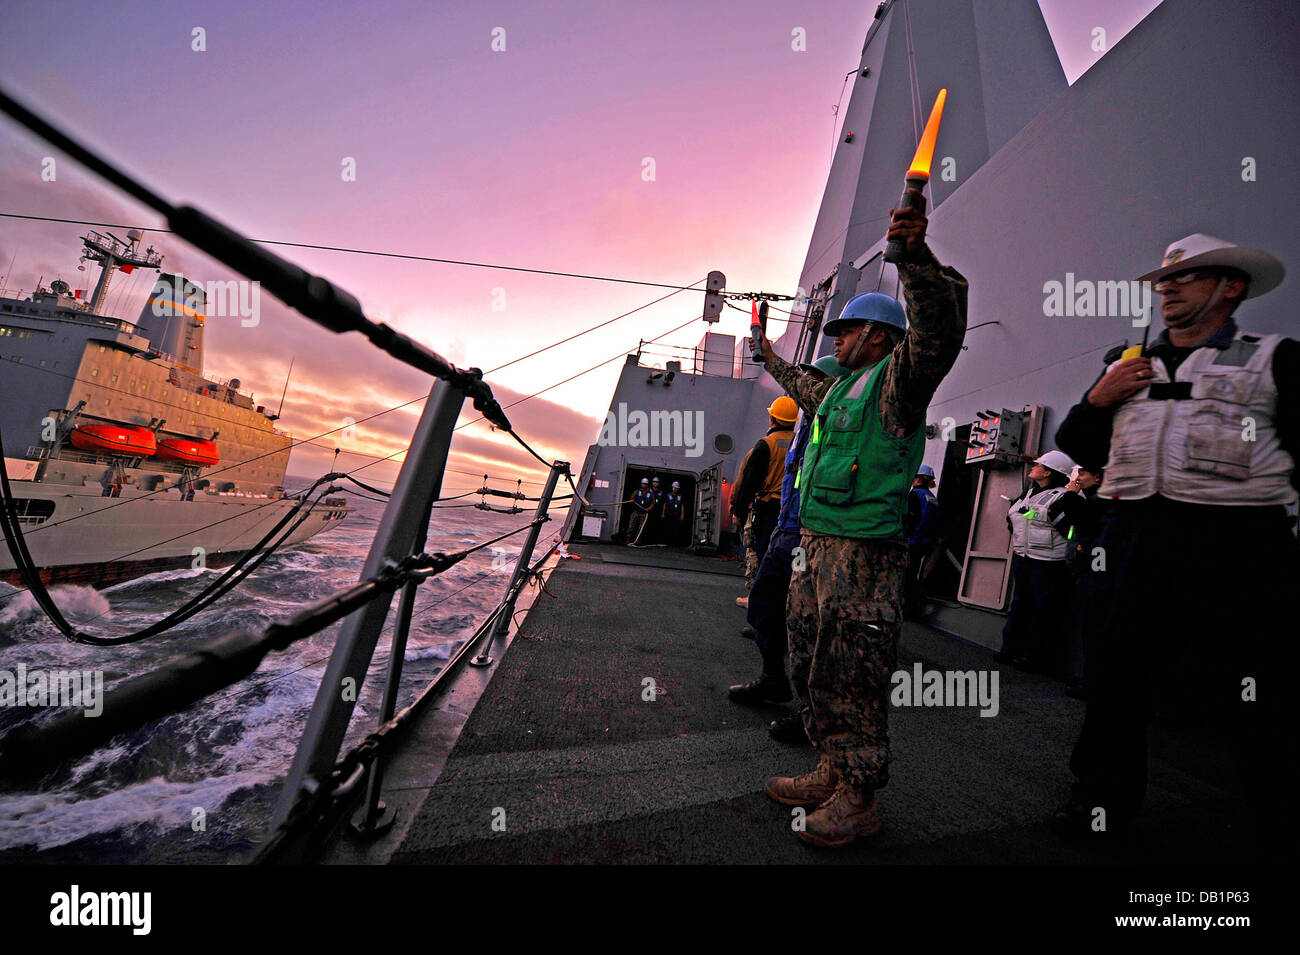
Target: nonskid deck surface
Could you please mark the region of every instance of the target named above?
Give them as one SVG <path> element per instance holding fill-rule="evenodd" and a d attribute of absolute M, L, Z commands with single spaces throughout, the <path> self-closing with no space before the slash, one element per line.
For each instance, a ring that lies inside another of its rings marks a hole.
<path fill-rule="evenodd" d="M 733 601 L 744 590 L 734 564 L 677 554 L 679 569 L 623 563 L 671 564 L 672 553 L 643 558 L 622 547 L 574 545 L 581 561 L 564 561 L 547 585 L 556 598 L 539 597 L 392 860 L 397 863 L 551 862 L 762 863 L 1187 863 L 1249 859 L 1248 844 L 1239 819 L 1240 796 L 1225 754 L 1200 734 L 1153 729 L 1151 787 L 1141 829 L 1119 847 L 1075 846 L 1058 841 L 1043 820 L 1069 793 L 1065 764 L 1084 709 L 1055 682 L 1005 669 L 1000 674 L 1000 710 L 996 718 L 979 717 L 977 708 L 892 708 L 893 778 L 878 797 L 886 829 L 878 837 L 834 853 L 799 843 L 791 829 L 791 812 L 762 794 L 767 775 L 804 771 L 816 763 L 811 749 L 775 743 L 765 729 L 778 710 L 740 707 L 727 700 L 726 686 L 756 676 L 759 660 L 753 643 L 739 636 L 745 613 Z M 904 629 L 899 668 L 993 670 L 989 652 L 910 622 Z M 644 700 L 646 678 L 655 680 L 656 700 Z"/>

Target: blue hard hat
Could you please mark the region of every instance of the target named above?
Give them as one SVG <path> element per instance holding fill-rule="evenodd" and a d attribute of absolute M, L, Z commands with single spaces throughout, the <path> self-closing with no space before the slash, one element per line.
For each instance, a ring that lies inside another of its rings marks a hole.
<path fill-rule="evenodd" d="M 907 327 L 905 311 L 901 303 L 892 297 L 879 292 L 868 292 L 853 297 L 845 306 L 839 318 L 826 323 L 822 334 L 830 336 L 838 335 L 843 327 L 863 323 L 877 323 L 892 326 L 905 331 Z"/>
<path fill-rule="evenodd" d="M 935 477 L 935 473 L 932 467 L 928 465 L 923 464 L 918 468 L 917 476 L 923 476 L 933 478 Z"/>

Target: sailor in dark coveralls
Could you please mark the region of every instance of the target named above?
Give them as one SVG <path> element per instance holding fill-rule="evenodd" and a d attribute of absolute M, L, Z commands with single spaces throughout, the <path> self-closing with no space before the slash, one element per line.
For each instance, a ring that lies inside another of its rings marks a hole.
<path fill-rule="evenodd" d="M 642 478 L 639 487 L 632 498 L 633 510 L 627 528 L 626 541 L 628 546 L 641 546 L 649 541 L 646 526 L 655 502 L 655 496 L 648 479 Z"/>
<path fill-rule="evenodd" d="M 684 542 L 684 503 L 682 495 L 680 482 L 674 481 L 671 486 L 671 490 L 665 494 L 663 508 L 663 531 L 661 543 L 673 547 L 681 546 Z"/>
<path fill-rule="evenodd" d="M 807 414 L 816 416 L 800 476 L 803 570 L 796 563 L 787 606 L 792 681 L 807 686 L 806 730 L 821 757 L 815 770 L 795 777 L 771 777 L 764 788 L 773 799 L 788 805 L 819 807 L 807 816 L 798 837 L 817 846 L 839 847 L 880 831 L 874 795 L 888 780 L 889 740 L 886 717 L 891 674 L 896 662 L 907 551 L 902 525 L 907 495 L 924 453 L 925 416 L 931 397 L 959 355 L 965 330 L 967 282 L 954 270 L 940 264 L 925 242 L 926 217 L 916 208 L 894 212 L 888 235 L 906 242 L 906 260 L 898 265 L 910 326 L 899 302 L 874 292 L 854 297 L 824 332 L 836 336 L 835 358 L 851 372 L 833 383 L 818 383 L 763 344 L 765 367 Z"/>
<path fill-rule="evenodd" d="M 1286 508 L 1297 500 L 1296 456 L 1300 453 L 1300 342 L 1274 334 L 1254 334 L 1238 328 L 1232 315 L 1243 300 L 1266 293 L 1281 283 L 1285 269 L 1272 255 L 1198 233 L 1170 245 L 1161 267 L 1139 278 L 1154 282 L 1167 328 L 1142 357 L 1115 361 L 1070 411 L 1057 433 L 1058 444 L 1080 460 L 1107 461 L 1097 541 L 1106 566 L 1093 574 L 1087 645 L 1088 707 L 1069 766 L 1077 778 L 1072 800 L 1052 817 L 1053 828 L 1064 837 L 1097 838 L 1126 829 L 1143 804 L 1147 778 L 1147 724 L 1154 680 L 1175 667 L 1185 668 L 1179 679 L 1213 729 L 1226 731 L 1265 850 L 1283 852 L 1294 844 L 1294 717 L 1294 592 L 1300 577 L 1300 557 Z"/>
<path fill-rule="evenodd" d="M 923 602 L 923 576 L 925 569 L 939 542 L 939 507 L 934 493 L 935 475 L 933 468 L 928 465 L 921 465 L 908 496 L 907 510 L 904 519 L 904 530 L 907 536 L 909 561 L 904 590 L 904 614 L 909 619 L 919 616 Z"/>

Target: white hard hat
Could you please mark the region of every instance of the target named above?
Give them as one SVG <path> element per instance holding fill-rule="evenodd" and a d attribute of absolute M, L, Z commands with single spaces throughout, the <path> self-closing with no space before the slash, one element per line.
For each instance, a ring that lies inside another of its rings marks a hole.
<path fill-rule="evenodd" d="M 640 482 L 643 485 L 648 485 L 650 482 L 647 478 L 642 478 Z"/>
<path fill-rule="evenodd" d="M 1045 453 L 1035 460 L 1034 464 L 1039 464 L 1048 469 L 1067 475 L 1076 467 L 1075 462 L 1066 454 L 1058 450 L 1053 450 Z"/>
<path fill-rule="evenodd" d="M 672 488 L 675 489 L 680 489 L 680 484 L 677 480 L 672 483 Z"/>

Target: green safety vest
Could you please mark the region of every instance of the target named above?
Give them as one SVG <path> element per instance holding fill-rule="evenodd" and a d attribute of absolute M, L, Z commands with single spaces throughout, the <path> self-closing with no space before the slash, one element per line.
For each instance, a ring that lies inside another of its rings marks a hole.
<path fill-rule="evenodd" d="M 819 407 L 798 479 L 801 493 L 800 522 L 806 530 L 853 538 L 885 539 L 902 537 L 907 495 L 924 455 L 924 429 L 917 427 L 909 437 L 897 438 L 886 433 L 880 422 L 879 403 L 883 372 L 893 355 L 836 382 Z"/>

